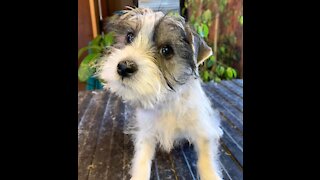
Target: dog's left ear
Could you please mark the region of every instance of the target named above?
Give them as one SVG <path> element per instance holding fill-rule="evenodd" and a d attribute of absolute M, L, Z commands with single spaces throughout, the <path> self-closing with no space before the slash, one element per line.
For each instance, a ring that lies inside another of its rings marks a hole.
<path fill-rule="evenodd" d="M 203 38 L 199 36 L 196 32 L 187 25 L 185 28 L 187 38 L 192 47 L 196 62 L 195 62 L 197 65 L 198 66 L 201 64 L 213 54 L 212 50 L 203 39 Z"/>

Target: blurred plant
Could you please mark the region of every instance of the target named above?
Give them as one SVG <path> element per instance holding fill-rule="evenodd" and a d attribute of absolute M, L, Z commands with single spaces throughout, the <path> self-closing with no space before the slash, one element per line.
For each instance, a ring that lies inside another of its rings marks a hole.
<path fill-rule="evenodd" d="M 238 17 L 238 20 L 241 26 L 243 25 L 243 16 L 242 15 Z"/>
<path fill-rule="evenodd" d="M 206 82 L 213 80 L 216 82 L 219 82 L 223 79 L 232 79 L 238 76 L 237 72 L 232 66 L 232 64 L 240 59 L 240 50 L 236 47 L 236 43 L 237 39 L 234 35 L 230 36 L 224 36 L 219 38 L 219 34 L 218 32 L 219 28 L 220 14 L 224 12 L 227 4 L 227 0 L 190 0 L 185 2 L 185 8 L 181 10 L 183 14 L 186 9 L 189 9 L 190 15 L 189 21 L 200 36 L 207 42 L 210 47 L 213 47 L 213 56 L 209 57 L 199 69 L 200 75 L 203 81 Z M 209 36 L 210 29 L 213 24 L 214 26 L 214 41 L 210 42 L 208 38 Z M 242 23 L 243 19 L 239 17 L 239 22 Z M 203 7 L 207 10 L 202 11 Z M 213 8 L 207 8 L 209 7 L 215 7 Z M 214 24 L 211 23 L 214 22 Z"/>
<path fill-rule="evenodd" d="M 78 58 L 80 58 L 82 54 L 86 51 L 88 51 L 88 56 L 84 57 L 79 67 L 78 72 L 78 77 L 81 82 L 85 82 L 91 77 L 92 77 L 96 70 L 94 66 L 98 63 L 101 56 L 104 52 L 104 51 L 107 47 L 111 46 L 114 41 L 113 33 L 111 32 L 105 35 L 103 34 L 96 37 L 91 41 L 90 41 L 89 45 L 84 47 L 79 50 L 78 54 Z"/>

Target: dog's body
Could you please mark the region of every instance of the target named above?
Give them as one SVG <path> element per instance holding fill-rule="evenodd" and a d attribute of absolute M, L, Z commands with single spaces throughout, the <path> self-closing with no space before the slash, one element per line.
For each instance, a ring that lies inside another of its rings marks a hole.
<path fill-rule="evenodd" d="M 108 55 L 103 57 L 101 66 L 98 71 L 98 76 L 106 82 L 105 86 L 128 102 L 137 107 L 135 120 L 133 124 L 135 131 L 132 132 L 134 139 L 135 152 L 131 172 L 133 180 L 146 180 L 150 178 L 151 163 L 158 143 L 165 150 L 169 152 L 177 141 L 185 139 L 194 144 L 198 155 L 198 169 L 201 179 L 208 180 L 216 180 L 221 179 L 221 173 L 218 164 L 218 152 L 219 142 L 222 132 L 218 113 L 211 108 L 210 102 L 202 89 L 198 75 L 197 66 L 212 54 L 211 50 L 202 39 L 193 32 L 181 17 L 171 16 L 166 16 L 160 12 L 154 12 L 149 9 L 136 8 L 125 11 L 122 15 L 115 15 L 108 25 L 111 30 L 115 32 L 116 42 L 110 50 Z"/>

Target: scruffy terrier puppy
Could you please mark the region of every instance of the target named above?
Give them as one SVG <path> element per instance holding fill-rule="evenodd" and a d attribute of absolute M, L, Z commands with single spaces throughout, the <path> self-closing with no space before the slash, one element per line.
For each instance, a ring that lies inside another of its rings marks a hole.
<path fill-rule="evenodd" d="M 212 110 L 210 102 L 202 89 L 197 66 L 212 55 L 212 51 L 200 36 L 195 33 L 185 22 L 183 18 L 179 16 L 167 15 L 144 8 L 131 8 L 113 16 L 106 27 L 115 33 L 115 43 L 108 52 L 106 56 L 102 57 L 97 76 L 104 81 L 104 86 L 119 96 L 125 101 L 136 107 L 135 131 L 133 132 L 135 152 L 132 163 L 131 180 L 146 180 L 150 179 L 151 166 L 157 145 L 169 152 L 173 147 L 175 143 L 184 138 L 194 144 L 198 157 L 197 167 L 201 180 L 214 180 L 223 179 L 218 164 L 218 155 L 219 139 L 222 135 L 218 111 Z"/>

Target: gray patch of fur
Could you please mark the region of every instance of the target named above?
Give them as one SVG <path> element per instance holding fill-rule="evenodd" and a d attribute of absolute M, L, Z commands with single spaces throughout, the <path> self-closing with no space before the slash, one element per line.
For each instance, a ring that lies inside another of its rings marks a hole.
<path fill-rule="evenodd" d="M 167 81 L 168 85 L 174 86 L 176 84 L 184 84 L 191 77 L 189 76 L 197 75 L 196 65 L 193 58 L 193 51 L 184 28 L 185 24 L 184 20 L 181 18 L 170 16 L 164 16 L 155 27 L 153 40 L 155 44 L 157 51 L 156 57 L 159 68 Z M 170 59 L 166 59 L 159 53 L 161 48 L 166 45 L 170 45 L 174 51 L 174 56 Z"/>

